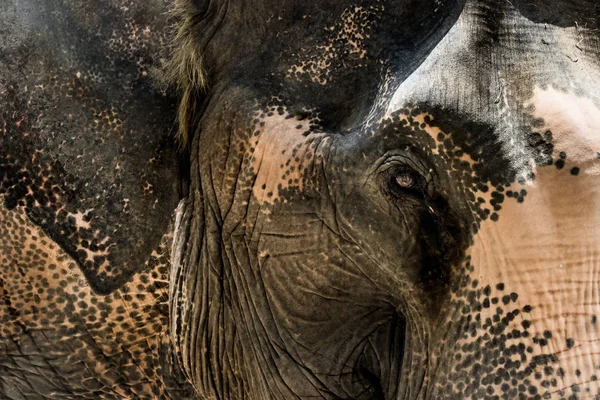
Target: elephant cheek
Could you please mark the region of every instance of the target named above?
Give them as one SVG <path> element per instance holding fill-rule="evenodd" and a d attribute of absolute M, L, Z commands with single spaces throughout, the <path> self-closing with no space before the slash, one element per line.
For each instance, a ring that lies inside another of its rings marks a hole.
<path fill-rule="evenodd" d="M 436 388 L 455 393 L 483 393 L 514 398 L 523 390 L 528 395 L 563 392 L 565 397 L 579 393 L 598 394 L 600 387 L 597 382 L 600 362 L 600 324 L 596 320 L 600 313 L 600 294 L 597 288 L 600 247 L 600 206 L 598 181 L 583 165 L 567 159 L 564 168 L 549 166 L 537 168 L 535 180 L 524 185 L 514 184 L 505 191 L 505 196 L 519 193 L 520 201 L 504 201 L 498 220 L 485 220 L 467 252 L 469 256 L 454 291 L 446 326 L 452 326 L 452 340 L 446 340 L 439 351 L 444 379 L 437 379 Z M 571 172 L 578 164 L 583 168 L 577 176 Z"/>

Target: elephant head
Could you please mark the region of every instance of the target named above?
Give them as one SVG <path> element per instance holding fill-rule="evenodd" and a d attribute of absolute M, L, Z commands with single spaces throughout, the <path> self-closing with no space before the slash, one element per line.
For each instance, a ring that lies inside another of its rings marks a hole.
<path fill-rule="evenodd" d="M 0 289 L 19 277 L 18 265 L 27 265 L 41 285 L 57 283 L 53 293 L 71 305 L 46 324 L 18 315 L 35 289 L 19 282 L 8 294 L 4 318 L 15 326 L 6 333 L 10 350 L 23 344 L 31 355 L 19 364 L 7 349 L 9 365 L 0 371 L 0 391 L 18 399 L 7 386 L 31 379 L 35 356 L 45 360 L 66 351 L 55 343 L 70 335 L 87 337 L 76 355 L 89 371 L 71 376 L 96 382 L 75 390 L 62 378 L 61 393 L 149 397 L 239 399 L 448 399 L 587 398 L 600 396 L 598 352 L 600 300 L 596 285 L 600 246 L 600 135 L 600 14 L 593 1 L 404 0 L 246 1 L 175 0 L 171 16 L 176 32 L 167 34 L 163 4 L 110 3 L 97 16 L 68 2 L 55 2 L 66 11 L 50 18 L 42 10 L 30 18 L 18 1 L 11 7 L 15 28 L 40 23 L 59 45 L 27 57 L 24 33 L 13 27 L 8 46 L 34 78 L 21 77 L 18 62 L 0 60 L 11 67 L 3 95 L 2 191 L 5 213 L 21 221 L 8 231 L 11 256 L 4 256 Z M 55 254 L 82 274 L 70 280 L 36 262 Z M 41 237 L 61 247 L 53 252 L 26 248 Z M 177 114 L 179 150 L 165 145 Z M 47 88 L 55 70 L 73 81 Z M 139 372 L 125 368 L 134 364 L 155 384 L 145 386 Z M 157 84 L 166 77 L 178 88 L 174 93 Z M 121 347 L 103 342 L 102 335 L 114 335 Z M 170 34 L 174 39 L 168 54 L 161 49 Z M 107 369 L 120 375 L 98 379 Z M 148 346 L 127 350 L 140 340 Z"/>
<path fill-rule="evenodd" d="M 212 4 L 206 10 L 184 1 L 180 52 L 200 49 L 207 87 L 184 77 L 181 134 L 191 153 L 190 196 L 179 205 L 175 230 L 170 287 L 170 334 L 181 366 L 199 394 L 218 398 L 274 398 L 429 399 L 570 397 L 597 393 L 595 343 L 598 306 L 594 276 L 598 248 L 597 221 L 598 121 L 598 53 L 593 48 L 599 37 L 582 22 L 596 11 L 589 2 L 537 5 L 537 15 L 528 4 L 415 0 L 366 2 L 352 1 Z"/>

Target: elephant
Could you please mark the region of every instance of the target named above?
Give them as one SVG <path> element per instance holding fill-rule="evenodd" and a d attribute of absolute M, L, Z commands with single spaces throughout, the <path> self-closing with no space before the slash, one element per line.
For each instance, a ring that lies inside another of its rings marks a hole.
<path fill-rule="evenodd" d="M 401 399 L 424 400 L 479 399 L 600 399 L 600 295 L 596 270 L 600 262 L 600 7 L 594 0 L 146 0 L 3 0 L 0 9 L 0 398 L 12 399 Z"/>

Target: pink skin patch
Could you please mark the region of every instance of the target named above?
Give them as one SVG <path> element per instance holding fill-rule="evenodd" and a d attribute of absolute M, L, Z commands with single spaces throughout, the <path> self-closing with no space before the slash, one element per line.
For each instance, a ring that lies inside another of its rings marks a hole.
<path fill-rule="evenodd" d="M 253 149 L 250 166 L 256 176 L 252 189 L 254 197 L 261 203 L 273 204 L 277 201 L 285 202 L 282 192 L 286 190 L 293 190 L 302 191 L 305 185 L 304 172 L 308 163 L 312 163 L 316 149 L 324 133 L 309 133 L 310 119 L 299 120 L 295 118 L 289 118 L 289 114 L 285 113 L 281 115 L 277 114 L 263 118 L 258 128 L 258 134 L 253 137 L 250 142 L 250 148 Z"/>
<path fill-rule="evenodd" d="M 534 117 L 543 119 L 545 123 L 545 129 L 549 129 L 553 135 L 553 143 L 557 152 L 564 151 L 567 155 L 567 160 L 581 168 L 582 172 L 586 174 L 600 175 L 600 163 L 598 159 L 598 152 L 600 152 L 600 110 L 591 99 L 577 96 L 571 93 L 563 93 L 551 87 L 547 89 L 535 88 L 533 99 L 527 104 L 535 109 L 533 113 Z"/>
<path fill-rule="evenodd" d="M 600 166 L 596 151 L 600 148 L 600 112 L 590 100 L 550 89 L 546 90 L 536 89 L 532 104 L 535 108 L 535 117 L 544 119 L 546 129 L 552 130 L 557 160 L 559 152 L 567 153 L 564 168 L 549 166 L 537 168 L 535 180 L 526 184 L 527 198 L 524 203 L 504 202 L 498 222 L 484 221 L 474 243 L 469 250 L 475 270 L 472 275 L 483 286 L 502 282 L 508 290 L 519 294 L 514 307 L 532 306 L 530 315 L 516 317 L 508 328 L 518 328 L 525 318 L 531 319 L 531 337 L 544 338 L 544 331 L 553 333 L 544 346 L 533 346 L 534 355 L 544 352 L 557 355 L 565 373 L 554 390 L 584 383 L 595 394 L 600 387 L 595 380 L 600 359 L 600 324 L 595 321 L 600 315 L 600 292 L 597 285 L 600 268 L 600 190 L 597 177 Z M 495 306 L 482 313 L 482 320 L 494 313 Z"/>

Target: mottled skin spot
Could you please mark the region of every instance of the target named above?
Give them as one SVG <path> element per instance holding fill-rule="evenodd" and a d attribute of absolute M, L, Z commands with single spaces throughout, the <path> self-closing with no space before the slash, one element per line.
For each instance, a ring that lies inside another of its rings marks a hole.
<path fill-rule="evenodd" d="M 545 124 L 540 129 L 552 131 L 552 142 L 555 149 L 560 153 L 554 158 L 562 160 L 562 166 L 567 165 L 569 170 L 584 165 L 585 173 L 595 175 L 600 174 L 599 166 L 597 162 L 597 150 L 600 146 L 600 107 L 592 99 L 578 96 L 571 93 L 558 91 L 553 88 L 543 89 L 535 88 L 533 97 L 528 105 L 533 108 L 533 117 L 541 120 Z"/>
<path fill-rule="evenodd" d="M 364 8 L 359 6 L 350 7 L 344 10 L 339 19 L 334 25 L 324 28 L 327 38 L 323 44 L 319 43 L 313 48 L 301 49 L 298 55 L 293 55 L 299 59 L 298 63 L 291 66 L 287 74 L 287 78 L 301 80 L 307 76 L 313 82 L 326 86 L 334 70 L 341 67 L 348 68 L 360 68 L 364 66 L 363 59 L 369 55 L 364 40 L 370 38 L 370 32 L 372 28 L 378 21 L 378 15 L 385 9 L 381 4 L 374 4 Z M 307 15 L 302 18 L 311 18 L 311 15 Z"/>

